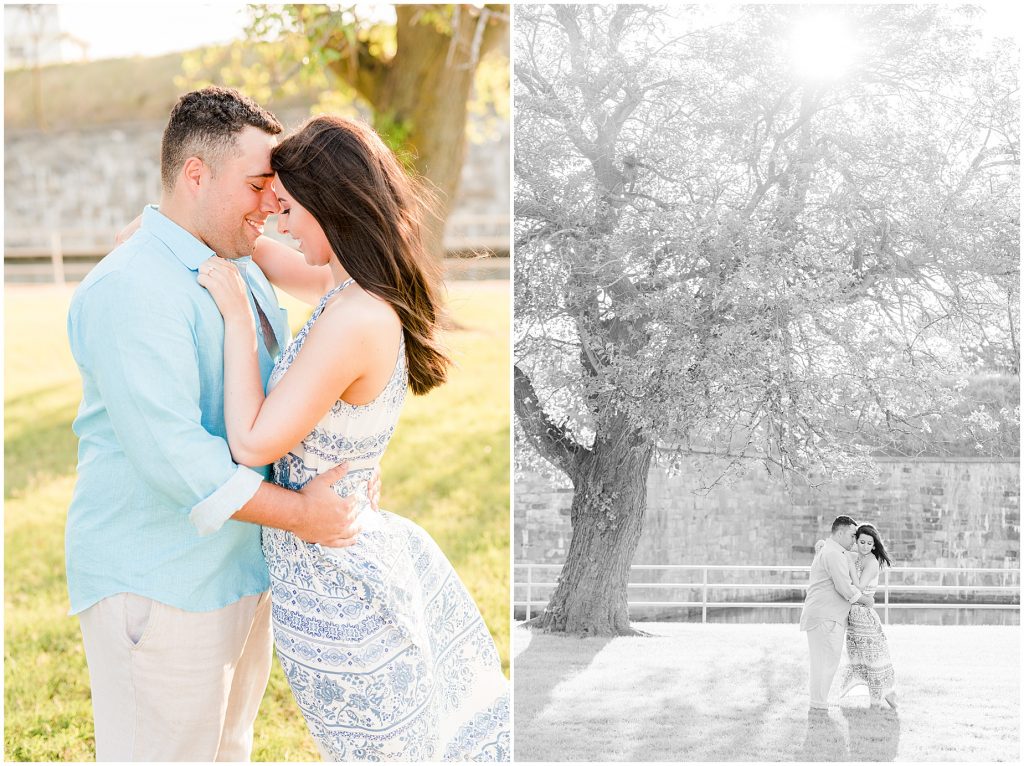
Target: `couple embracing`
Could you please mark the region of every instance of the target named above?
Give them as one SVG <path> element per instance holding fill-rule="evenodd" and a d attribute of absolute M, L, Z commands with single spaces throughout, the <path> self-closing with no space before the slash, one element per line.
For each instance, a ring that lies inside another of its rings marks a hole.
<path fill-rule="evenodd" d="M 209 88 L 185 94 L 173 109 L 161 143 L 161 205 L 146 209 L 129 237 L 94 268 L 76 291 L 68 316 L 69 343 L 83 380 L 83 399 L 73 428 L 80 439 L 78 477 L 67 523 L 66 550 L 71 612 L 79 617 L 92 686 L 97 760 L 249 760 L 255 720 L 271 671 L 272 644 L 319 751 L 328 760 L 509 760 L 508 691 L 495 646 L 473 600 L 432 538 L 414 523 L 377 508 L 379 461 L 392 435 L 408 388 L 421 395 L 444 382 L 450 361 L 438 340 L 439 282 L 420 235 L 424 197 L 377 135 L 361 123 L 334 117 L 316 117 L 280 142 L 282 126 L 271 113 L 231 89 Z M 270 283 L 316 307 L 293 341 Z M 299 244 L 299 252 L 260 235 L 271 214 Z"/>
<path fill-rule="evenodd" d="M 890 708 L 896 708 L 895 678 L 886 638 L 874 606 L 874 597 L 882 566 L 892 566 L 878 530 L 870 524 L 859 525 L 850 516 L 840 515 L 832 522 L 830 538 L 817 542 L 799 628 L 807 633 L 810 659 L 810 709 L 828 710 L 830 689 L 840 663 L 845 638 L 848 660 L 841 677 L 841 697 L 860 684 L 867 686 L 872 706 L 881 706 L 883 698 Z"/>

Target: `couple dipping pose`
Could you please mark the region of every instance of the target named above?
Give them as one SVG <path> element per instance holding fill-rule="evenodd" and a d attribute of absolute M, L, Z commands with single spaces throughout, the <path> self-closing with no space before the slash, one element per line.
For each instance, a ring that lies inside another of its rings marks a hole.
<path fill-rule="evenodd" d="M 874 608 L 874 596 L 882 567 L 892 565 L 878 530 L 870 524 L 859 525 L 851 517 L 843 515 L 834 519 L 829 539 L 817 542 L 799 628 L 807 632 L 810 654 L 810 709 L 827 710 L 830 689 L 840 662 L 845 634 L 848 662 L 841 677 L 840 697 L 860 685 L 867 686 L 872 706 L 897 707 L 894 672 L 881 622 Z"/>
<path fill-rule="evenodd" d="M 376 509 L 378 464 L 395 427 L 408 388 L 421 395 L 444 382 L 450 361 L 438 341 L 439 282 L 420 235 L 424 197 L 375 133 L 358 122 L 332 117 L 315 117 L 278 144 L 282 126 L 271 113 L 231 89 L 207 88 L 184 95 L 173 109 L 161 143 L 161 205 L 146 209 L 129 237 L 93 269 L 75 293 L 68 316 L 69 340 L 83 379 L 83 399 L 73 427 L 80 440 L 78 478 L 65 532 L 71 612 L 79 616 L 90 674 L 98 760 L 249 760 L 253 742 L 253 725 L 271 672 L 272 640 L 296 701 L 325 760 L 509 760 L 509 695 L 495 646 L 473 600 L 430 535 L 403 517 Z M 316 308 L 293 341 L 268 281 Z M 260 235 L 270 214 L 299 244 L 300 253 Z"/>

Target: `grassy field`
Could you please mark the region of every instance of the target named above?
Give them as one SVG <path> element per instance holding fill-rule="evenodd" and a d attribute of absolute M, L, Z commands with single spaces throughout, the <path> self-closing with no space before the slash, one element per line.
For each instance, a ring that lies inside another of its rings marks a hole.
<path fill-rule="evenodd" d="M 5 96 L 4 102 L 5 130 L 29 130 L 39 128 L 39 118 L 51 130 L 81 129 L 132 121 L 164 123 L 177 98 L 192 86 L 179 87 L 175 80 L 183 75 L 183 59 L 188 55 L 179 52 L 159 56 L 104 59 L 88 62 L 76 62 L 43 66 L 38 73 L 38 86 L 41 97 L 37 107 L 34 95 L 37 74 L 30 69 L 5 70 L 4 74 Z M 275 112 L 298 110 L 306 113 L 321 95 L 312 87 L 302 87 L 298 93 L 266 100 L 263 105 Z M 204 69 L 199 78 L 219 79 L 215 71 Z M 107 87 L 112 82 L 119 83 L 117 88 Z"/>
<path fill-rule="evenodd" d="M 515 667 L 515 761 L 1018 761 L 1020 754 L 1020 627 L 887 626 L 901 704 L 898 711 L 870 710 L 866 690 L 857 689 L 824 716 L 808 717 L 806 640 L 795 625 L 744 625 L 656 623 L 642 625 L 652 638 L 583 639 L 534 634 L 519 626 L 513 630 L 513 660 Z"/>
<path fill-rule="evenodd" d="M 5 756 L 7 760 L 74 761 L 94 759 L 88 677 L 77 621 L 69 617 L 63 562 L 63 525 L 75 478 L 76 441 L 70 427 L 80 396 L 78 377 L 65 337 L 65 320 L 71 287 L 8 287 L 5 292 L 5 665 Z M 454 283 L 450 288 L 451 306 L 462 329 L 447 339 L 460 365 L 447 385 L 424 397 L 410 397 L 383 466 L 383 506 L 417 521 L 434 536 L 476 598 L 508 669 L 509 515 L 508 282 Z M 280 670 L 276 664 L 257 724 L 254 761 L 319 760 Z M 295 330 L 304 321 L 309 309 L 286 300 Z"/>

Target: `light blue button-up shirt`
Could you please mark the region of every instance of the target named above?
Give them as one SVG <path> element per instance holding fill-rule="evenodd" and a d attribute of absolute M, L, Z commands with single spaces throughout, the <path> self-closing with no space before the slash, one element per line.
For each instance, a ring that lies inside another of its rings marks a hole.
<path fill-rule="evenodd" d="M 83 397 L 73 428 L 80 440 L 77 480 L 66 526 L 66 564 L 72 615 L 120 591 L 135 593 L 189 611 L 211 611 L 269 588 L 269 577 L 260 546 L 260 526 L 230 519 L 256 492 L 268 471 L 235 465 L 227 446 L 223 410 L 223 320 L 211 296 L 196 281 L 198 266 L 215 253 L 152 206 L 144 211 L 140 230 L 93 268 L 74 294 L 68 316 L 68 338 L 83 381 Z M 235 260 L 272 325 L 281 349 L 288 339 L 288 324 L 269 283 L 249 258 Z M 259 363 L 265 384 L 274 365 L 265 343 L 259 342 Z"/>

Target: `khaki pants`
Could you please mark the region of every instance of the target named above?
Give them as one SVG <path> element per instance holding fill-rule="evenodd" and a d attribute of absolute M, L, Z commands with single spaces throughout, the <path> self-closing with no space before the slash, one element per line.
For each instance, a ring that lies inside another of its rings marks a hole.
<path fill-rule="evenodd" d="M 254 722 L 269 678 L 272 658 L 269 593 L 247 597 L 213 612 L 189 612 L 133 594 L 120 593 L 100 601 L 79 615 L 90 676 L 95 725 L 97 761 L 248 761 L 251 755 Z"/>
<path fill-rule="evenodd" d="M 810 658 L 810 706 L 819 708 L 827 707 L 829 692 L 841 658 L 846 625 L 833 621 L 826 621 L 813 628 L 806 631 L 808 639 Z"/>

